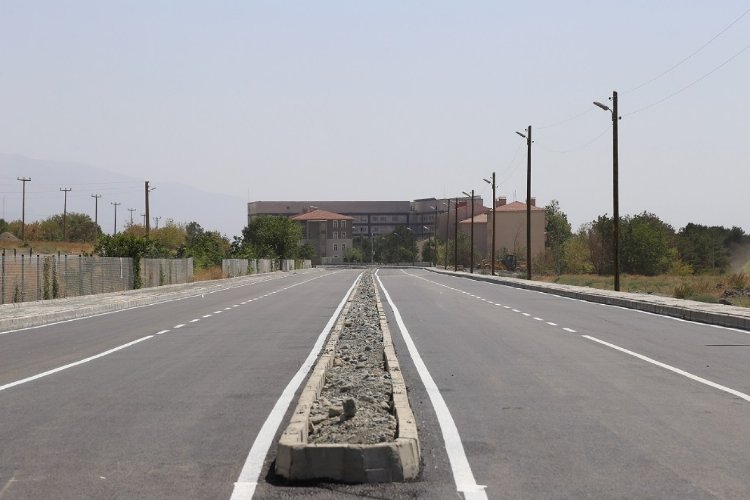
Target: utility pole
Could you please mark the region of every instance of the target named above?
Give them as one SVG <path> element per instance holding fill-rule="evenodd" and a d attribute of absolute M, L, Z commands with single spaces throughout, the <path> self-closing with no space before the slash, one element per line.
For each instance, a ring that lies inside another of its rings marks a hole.
<path fill-rule="evenodd" d="M 110 202 L 112 203 L 110 204 L 114 206 L 114 229 L 113 234 L 117 234 L 117 206 L 121 205 L 121 203 L 117 202 Z"/>
<path fill-rule="evenodd" d="M 102 197 L 102 195 L 100 194 L 91 194 L 91 195 L 95 200 L 95 226 L 96 226 L 95 230 L 98 236 L 99 229 L 98 222 L 98 199 Z"/>
<path fill-rule="evenodd" d="M 148 237 L 150 229 L 149 216 L 149 193 L 157 188 L 149 188 L 149 181 L 145 181 L 145 221 L 146 237 Z"/>
<path fill-rule="evenodd" d="M 138 209 L 133 208 L 129 208 L 127 209 L 130 213 L 130 223 L 132 227 L 133 223 L 133 212 L 134 212 Z"/>
<path fill-rule="evenodd" d="M 159 226 L 159 221 L 161 218 L 161 216 L 158 216 L 153 218 L 155 222 L 155 229 L 158 230 Z"/>
<path fill-rule="evenodd" d="M 30 182 L 32 178 L 23 177 L 19 177 L 16 179 L 22 182 L 22 217 L 21 240 L 25 242 L 25 186 L 26 182 Z"/>
<path fill-rule="evenodd" d="M 63 225 L 63 241 L 67 241 L 66 234 L 66 225 L 67 203 L 67 193 L 73 190 L 71 189 L 73 188 L 60 188 L 60 191 L 64 192 L 64 202 Z"/>
<path fill-rule="evenodd" d="M 471 194 L 464 192 L 465 195 L 471 199 L 471 210 L 470 245 L 470 273 L 474 274 L 473 273 L 474 267 L 474 191 L 472 188 Z"/>
<path fill-rule="evenodd" d="M 482 179 L 486 182 L 491 184 L 492 188 L 492 222 L 492 232 L 491 255 L 491 275 L 495 276 L 495 242 L 496 226 L 495 222 L 496 216 L 495 212 L 496 194 L 496 179 L 495 172 L 492 172 L 491 182 L 487 179 Z"/>
<path fill-rule="evenodd" d="M 594 101 L 594 105 L 611 113 L 613 125 L 613 226 L 614 280 L 614 291 L 620 291 L 620 278 L 619 223 L 619 178 L 618 151 L 618 122 L 620 118 L 618 114 L 618 92 L 614 90 L 611 98 L 612 104 L 612 109 L 602 103 Z"/>
<path fill-rule="evenodd" d="M 454 203 L 455 207 L 454 236 L 454 272 L 457 271 L 458 244 L 457 238 L 458 232 L 458 198 L 456 198 Z"/>
<path fill-rule="evenodd" d="M 526 222 L 527 270 L 527 279 L 532 280 L 531 245 L 531 172 L 532 128 L 529 124 L 526 135 L 516 131 L 519 136 L 526 138 L 527 146 L 527 191 L 526 204 L 527 218 Z"/>
<path fill-rule="evenodd" d="M 447 271 L 448 255 L 449 230 L 450 208 L 450 199 L 447 200 L 446 223 L 446 239 L 444 261 L 444 270 L 445 268 Z"/>

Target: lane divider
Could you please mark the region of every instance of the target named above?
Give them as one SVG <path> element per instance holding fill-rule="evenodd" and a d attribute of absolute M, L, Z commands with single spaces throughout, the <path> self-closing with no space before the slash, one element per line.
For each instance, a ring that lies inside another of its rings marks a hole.
<path fill-rule="evenodd" d="M 425 364 L 404 322 L 399 310 L 391 298 L 380 277 L 378 269 L 375 276 L 392 311 L 401 334 L 435 411 L 444 441 L 446 450 L 451 467 L 457 491 L 463 493 L 463 498 L 467 500 L 484 500 L 488 498 L 485 490 L 486 486 L 477 484 L 463 446 L 457 427 L 448 407 L 440 391 Z"/>
<path fill-rule="evenodd" d="M 594 337 L 586 334 L 579 334 L 580 337 L 592 341 L 637 358 L 711 387 L 733 395 L 739 398 L 750 402 L 750 395 L 742 392 L 722 385 L 646 356 Z M 462 290 L 412 274 L 402 270 L 404 274 L 416 278 L 456 291 L 465 295 L 475 296 Z M 562 326 L 562 330 L 569 333 L 578 333 L 575 329 Z M 578 299 L 554 295 L 557 297 L 581 302 L 585 302 Z M 729 330 L 734 329 L 713 325 L 703 325 Z M 512 309 L 513 312 L 520 313 L 524 316 L 531 316 L 516 309 Z M 674 320 L 684 322 L 689 322 L 681 318 L 667 317 Z M 546 324 L 555 327 L 560 326 L 556 323 L 547 321 Z M 606 304 L 598 304 L 610 307 L 616 307 L 628 310 L 633 310 L 616 306 L 610 306 Z M 660 316 L 655 314 L 643 311 L 635 311 L 646 314 Z M 544 321 L 542 318 L 534 317 L 536 321 Z M 508 310 L 511 306 L 502 306 Z M 457 279 L 464 279 L 460 277 L 453 277 Z M 537 293 L 543 293 L 545 292 L 534 291 Z M 740 333 L 747 333 L 741 330 Z"/>
<path fill-rule="evenodd" d="M 10 388 L 30 382 L 68 369 L 91 361 L 108 355 L 127 348 L 155 337 L 153 335 L 149 335 L 133 341 L 111 349 L 90 357 L 50 370 L 19 380 L 0 386 L 0 392 Z"/>
<path fill-rule="evenodd" d="M 116 347 L 95 355 L 69 364 L 46 371 L 26 378 L 5 384 L 0 386 L 0 392 L 7 389 L 51 375 L 88 362 L 108 355 L 135 345 L 141 342 L 169 332 L 189 325 L 185 323 L 174 325 L 171 329 L 165 329 L 155 333 Z M 329 273 L 285 287 L 273 293 L 287 290 L 326 276 L 338 273 L 337 272 Z M 200 317 L 189 321 L 188 323 L 195 323 L 201 321 Z M 207 314 L 204 318 L 212 316 Z M 239 307 L 237 304 L 231 307 Z"/>

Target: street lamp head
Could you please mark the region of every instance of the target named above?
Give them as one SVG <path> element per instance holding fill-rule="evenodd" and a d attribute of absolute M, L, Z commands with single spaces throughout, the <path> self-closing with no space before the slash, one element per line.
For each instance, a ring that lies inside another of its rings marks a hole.
<path fill-rule="evenodd" d="M 483 181 L 491 185 L 492 183 L 491 181 L 485 178 L 483 178 Z"/>
<path fill-rule="evenodd" d="M 526 138 L 526 135 L 520 132 L 516 131 L 515 133 L 524 138 Z"/>
<path fill-rule="evenodd" d="M 471 197 L 472 195 L 466 192 L 461 192 L 467 197 Z"/>
<path fill-rule="evenodd" d="M 598 107 L 606 111 L 611 111 L 611 109 L 607 106 L 597 101 L 594 101 L 593 104 Z"/>

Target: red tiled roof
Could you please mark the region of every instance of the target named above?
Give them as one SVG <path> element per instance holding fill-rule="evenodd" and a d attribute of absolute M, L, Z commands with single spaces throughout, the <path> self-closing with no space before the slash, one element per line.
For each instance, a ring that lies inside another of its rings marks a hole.
<path fill-rule="evenodd" d="M 333 220 L 353 220 L 352 217 L 324 210 L 316 209 L 316 210 L 291 217 L 293 221 L 310 221 Z"/>
<path fill-rule="evenodd" d="M 518 201 L 514 201 L 514 202 L 501 206 L 495 208 L 495 212 L 514 211 L 526 211 L 526 204 Z M 531 209 L 533 211 L 545 210 L 542 207 L 532 206 Z"/>

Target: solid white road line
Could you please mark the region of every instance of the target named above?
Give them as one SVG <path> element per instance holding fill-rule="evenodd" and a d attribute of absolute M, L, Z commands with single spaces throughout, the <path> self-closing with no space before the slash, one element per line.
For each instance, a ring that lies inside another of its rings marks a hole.
<path fill-rule="evenodd" d="M 463 494 L 465 499 L 487 499 L 485 486 L 477 484 L 467 458 L 456 426 L 448 407 L 430 373 L 420 355 L 397 308 L 383 284 L 377 272 L 376 277 L 386 299 L 392 310 L 411 357 L 428 394 L 438 419 L 457 490 Z"/>
<path fill-rule="evenodd" d="M 249 499 L 253 497 L 265 458 L 272 443 L 274 437 L 297 390 L 304 380 L 316 360 L 318 355 L 324 344 L 329 332 L 335 323 L 349 296 L 361 278 L 361 273 L 355 280 L 346 293 L 326 325 L 323 329 L 312 349 L 300 368 L 292 378 L 280 396 L 260 430 L 251 448 L 238 478 L 234 485 L 231 500 Z"/>
<path fill-rule="evenodd" d="M 716 383 L 672 366 L 658 361 L 648 357 L 596 338 L 588 335 L 581 335 L 582 337 L 593 341 L 642 360 L 693 380 L 728 393 L 750 402 L 750 395 L 741 392 Z"/>
<path fill-rule="evenodd" d="M 72 367 L 77 366 L 102 357 L 106 356 L 115 352 L 129 347 L 140 342 L 153 338 L 153 335 L 149 335 L 98 354 L 73 363 L 68 364 L 42 373 L 0 386 L 0 391 L 45 377 Z"/>

